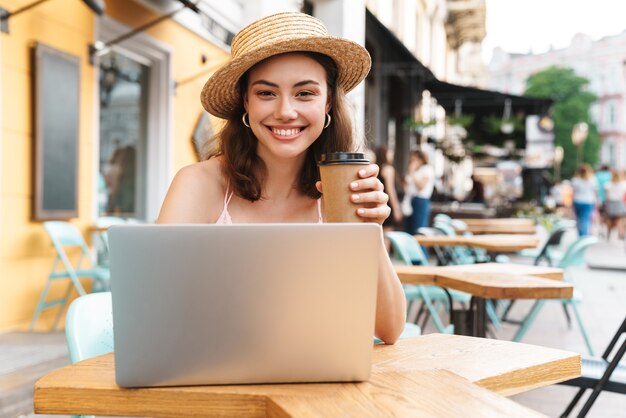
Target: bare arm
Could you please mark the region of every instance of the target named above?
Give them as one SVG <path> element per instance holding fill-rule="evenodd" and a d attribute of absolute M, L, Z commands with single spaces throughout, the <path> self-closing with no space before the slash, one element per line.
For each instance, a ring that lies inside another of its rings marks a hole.
<path fill-rule="evenodd" d="M 391 344 L 395 343 L 402 332 L 406 321 L 406 301 L 404 291 L 398 276 L 385 249 L 381 230 L 381 239 L 379 263 L 379 273 L 375 328 L 375 335 L 387 344 Z"/>

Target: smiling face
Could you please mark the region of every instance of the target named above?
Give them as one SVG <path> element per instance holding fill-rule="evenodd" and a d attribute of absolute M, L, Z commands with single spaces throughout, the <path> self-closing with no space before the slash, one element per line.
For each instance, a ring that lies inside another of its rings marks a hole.
<path fill-rule="evenodd" d="M 330 99 L 326 78 L 326 70 L 314 59 L 301 53 L 289 53 L 272 57 L 258 64 L 250 70 L 244 102 L 245 108 L 249 115 L 249 123 L 254 134 L 258 141 L 257 153 L 264 160 L 275 158 L 284 159 L 303 158 L 310 145 L 321 135 L 325 121 L 325 115 L 330 109 Z"/>

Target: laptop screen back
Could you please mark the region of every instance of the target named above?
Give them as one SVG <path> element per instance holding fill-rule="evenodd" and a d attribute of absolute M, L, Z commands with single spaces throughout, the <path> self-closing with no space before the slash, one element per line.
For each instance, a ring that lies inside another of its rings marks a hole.
<path fill-rule="evenodd" d="M 249 224 L 245 225 L 134 225 L 114 226 L 109 231 L 117 383 L 124 387 L 178 385 L 366 380 L 370 374 L 381 228 L 374 224 Z"/>

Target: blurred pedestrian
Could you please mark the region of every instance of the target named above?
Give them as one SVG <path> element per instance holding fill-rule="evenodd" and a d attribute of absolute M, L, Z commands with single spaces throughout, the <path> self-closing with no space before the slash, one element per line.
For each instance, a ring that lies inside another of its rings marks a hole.
<path fill-rule="evenodd" d="M 626 179 L 624 178 L 624 174 L 616 170 L 614 170 L 610 181 L 606 183 L 604 188 L 606 199 L 604 209 L 604 213 L 607 226 L 607 240 L 610 240 L 613 228 L 616 228 L 618 232 L 618 236 L 621 240 L 624 236 L 624 229 L 623 220 L 626 216 L 626 205 L 624 201 L 626 197 Z"/>
<path fill-rule="evenodd" d="M 598 202 L 597 194 L 598 192 L 597 182 L 594 176 L 593 170 L 589 164 L 582 164 L 578 168 L 572 181 L 574 210 L 576 215 L 579 235 L 584 236 L 589 235 L 592 220 L 593 212 Z"/>
<path fill-rule="evenodd" d="M 471 176 L 472 188 L 468 194 L 465 199 L 466 202 L 477 203 L 485 203 L 485 192 L 483 183 L 473 174 Z"/>
<path fill-rule="evenodd" d="M 412 213 L 406 218 L 405 229 L 407 233 L 414 234 L 419 228 L 428 226 L 429 222 L 431 207 L 430 199 L 433 192 L 435 180 L 434 170 L 428 163 L 428 157 L 423 151 L 419 150 L 411 151 L 409 162 L 408 171 L 405 177 L 406 188 L 406 192 L 414 188 L 415 192 L 411 199 Z"/>
<path fill-rule="evenodd" d="M 375 155 L 375 160 L 379 167 L 378 179 L 383 183 L 384 189 L 389 197 L 389 205 L 391 209 L 391 214 L 383 223 L 383 231 L 391 231 L 402 225 L 403 217 L 400 204 L 401 185 L 397 173 L 393 164 L 394 156 L 394 151 L 386 145 L 382 145 L 376 148 Z"/>
<path fill-rule="evenodd" d="M 598 193 L 599 204 L 602 210 L 606 199 L 605 194 L 605 185 L 611 181 L 612 175 L 611 171 L 608 165 L 603 164 L 595 174 L 595 178 L 598 186 Z"/>

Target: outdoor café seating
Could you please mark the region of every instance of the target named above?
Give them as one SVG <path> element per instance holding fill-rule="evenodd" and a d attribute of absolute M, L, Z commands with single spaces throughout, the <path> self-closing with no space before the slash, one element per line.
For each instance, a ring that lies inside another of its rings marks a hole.
<path fill-rule="evenodd" d="M 443 289 L 435 286 L 425 286 L 403 285 L 408 302 L 419 301 L 423 302 L 416 320 L 418 322 L 423 311 L 426 310 L 424 321 L 422 324 L 423 329 L 427 320 L 430 317 L 439 332 L 448 333 L 452 333 L 454 328 L 452 324 L 445 326 L 434 304 L 435 303 L 443 304 L 445 306 L 449 304 L 449 296 L 454 301 L 465 303 L 469 302 L 470 296 L 462 292 L 451 290 L 448 295 Z M 390 241 L 393 251 L 393 255 L 394 259 L 408 265 L 429 265 L 428 259 L 421 248 L 410 234 L 400 231 L 386 232 L 385 237 Z"/>
<path fill-rule="evenodd" d="M 568 277 L 567 270 L 570 267 L 576 266 L 584 264 L 584 255 L 588 248 L 598 242 L 598 238 L 591 236 L 587 236 L 579 239 L 570 245 L 556 267 L 561 268 L 565 270 L 565 279 L 571 281 Z M 564 306 L 566 310 L 568 306 L 572 308 L 580 330 L 588 350 L 589 354 L 593 356 L 593 349 L 577 307 L 578 304 L 582 302 L 582 293 L 575 288 L 573 298 L 559 300 Z M 531 309 L 522 321 L 519 329 L 513 338 L 513 341 L 520 342 L 536 318 L 546 301 L 544 298 L 536 301 Z"/>
<path fill-rule="evenodd" d="M 535 265 L 538 265 L 545 261 L 551 266 L 557 264 L 564 254 L 558 250 L 567 232 L 575 230 L 575 222 L 568 220 L 563 220 L 556 223 L 552 229 L 549 236 L 542 246 L 536 249 L 521 250 L 517 255 L 523 257 L 532 258 Z"/>
<path fill-rule="evenodd" d="M 108 291 L 110 275 L 108 268 L 96 265 L 92 260 L 88 247 L 79 229 L 74 225 L 68 222 L 58 221 L 49 221 L 42 224 L 51 240 L 56 253 L 52 269 L 42 292 L 30 325 L 30 330 L 34 329 L 41 312 L 52 307 L 60 306 L 51 329 L 56 329 L 62 314 L 73 289 L 81 296 L 87 293 L 80 281 L 81 278 L 87 278 L 93 281 L 92 291 Z M 52 300 L 47 300 L 49 291 L 52 283 L 61 280 L 69 280 L 63 296 Z M 76 264 L 72 263 L 68 251 L 78 248 L 80 254 Z M 59 264 L 61 264 L 62 269 L 58 270 Z"/>

